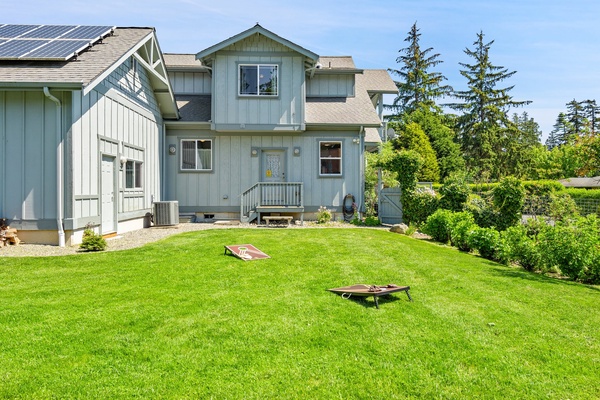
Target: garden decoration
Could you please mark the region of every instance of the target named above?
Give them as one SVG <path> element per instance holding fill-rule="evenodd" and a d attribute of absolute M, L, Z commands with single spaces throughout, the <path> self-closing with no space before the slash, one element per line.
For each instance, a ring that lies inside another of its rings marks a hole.
<path fill-rule="evenodd" d="M 243 244 L 239 245 L 231 245 L 225 246 L 225 254 L 229 253 L 245 261 L 261 259 L 269 258 L 271 257 L 258 249 L 254 246 L 250 244 Z"/>
<path fill-rule="evenodd" d="M 394 284 L 389 284 L 385 286 L 358 284 L 355 285 L 329 289 L 327 290 L 337 294 L 341 294 L 343 299 L 347 299 L 352 296 L 365 297 L 373 296 L 377 310 L 379 308 L 378 301 L 378 297 L 401 291 L 405 291 L 410 302 L 412 299 L 409 292 L 410 286 L 398 286 Z"/>

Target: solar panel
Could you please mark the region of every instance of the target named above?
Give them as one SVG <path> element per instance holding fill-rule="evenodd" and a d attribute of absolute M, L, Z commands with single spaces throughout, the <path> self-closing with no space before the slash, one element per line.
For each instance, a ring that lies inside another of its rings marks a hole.
<path fill-rule="evenodd" d="M 68 25 L 22 25 L 0 24 L 0 59 L 11 60 L 60 60 L 65 61 L 94 45 L 99 40 L 111 34 L 115 26 L 90 26 Z"/>
<path fill-rule="evenodd" d="M 83 39 L 96 40 L 101 38 L 109 34 L 114 27 L 110 26 L 80 26 L 63 36 L 61 37 L 64 39 Z"/>
<path fill-rule="evenodd" d="M 90 46 L 90 42 L 86 40 L 55 40 L 21 57 L 24 60 L 33 59 L 56 60 L 66 60 L 86 49 Z"/>
<path fill-rule="evenodd" d="M 59 38 L 66 33 L 78 27 L 75 25 L 67 26 L 69 25 L 42 25 L 35 29 L 20 36 L 20 38 L 28 38 L 51 39 L 55 39 Z"/>
<path fill-rule="evenodd" d="M 6 39 L 15 38 L 35 28 L 40 25 L 11 25 L 7 24 L 0 27 L 0 38 Z"/>
<path fill-rule="evenodd" d="M 45 44 L 51 42 L 48 40 L 28 40 L 14 39 L 1 44 L 0 45 L 0 58 L 7 59 L 17 59 L 32 50 Z"/>

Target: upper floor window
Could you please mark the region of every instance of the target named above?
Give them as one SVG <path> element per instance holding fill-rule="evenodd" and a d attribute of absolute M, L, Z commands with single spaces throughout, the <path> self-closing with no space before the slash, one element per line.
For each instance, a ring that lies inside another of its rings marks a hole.
<path fill-rule="evenodd" d="M 239 95 L 250 96 L 278 96 L 278 65 L 254 64 L 243 64 L 239 66 Z"/>
<path fill-rule="evenodd" d="M 142 162 L 136 161 L 131 161 L 127 160 L 125 168 L 125 187 L 128 189 L 138 189 L 142 188 Z"/>
<path fill-rule="evenodd" d="M 319 142 L 320 152 L 319 156 L 320 166 L 320 175 L 342 175 L 342 143 L 338 141 L 334 142 L 323 142 Z"/>
<path fill-rule="evenodd" d="M 199 139 L 197 140 L 181 140 L 181 169 L 186 170 L 207 171 L 212 170 L 212 139 Z"/>

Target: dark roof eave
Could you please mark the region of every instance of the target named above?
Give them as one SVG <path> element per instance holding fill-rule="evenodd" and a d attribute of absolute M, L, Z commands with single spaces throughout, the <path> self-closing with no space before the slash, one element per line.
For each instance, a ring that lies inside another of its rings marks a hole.
<path fill-rule="evenodd" d="M 80 90 L 84 87 L 82 83 L 66 82 L 0 82 L 0 89 L 16 89 L 14 90 L 23 89 L 42 89 L 46 87 L 53 90 Z"/>

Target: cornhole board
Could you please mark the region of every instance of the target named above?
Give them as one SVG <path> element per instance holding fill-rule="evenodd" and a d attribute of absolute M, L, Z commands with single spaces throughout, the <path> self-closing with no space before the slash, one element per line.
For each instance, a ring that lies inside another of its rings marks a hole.
<path fill-rule="evenodd" d="M 378 303 L 378 297 L 394 293 L 404 291 L 407 295 L 410 302 L 412 299 L 409 292 L 410 286 L 399 286 L 391 284 L 383 286 L 359 284 L 355 285 L 342 287 L 338 288 L 328 289 L 329 291 L 337 294 L 341 294 L 343 298 L 347 299 L 352 296 L 365 297 L 373 296 L 375 302 L 376 308 L 379 308 Z"/>
<path fill-rule="evenodd" d="M 250 244 L 242 244 L 238 245 L 229 245 L 225 246 L 225 254 L 229 253 L 228 252 L 236 257 L 246 261 L 270 258 L 269 256 L 254 246 Z"/>

